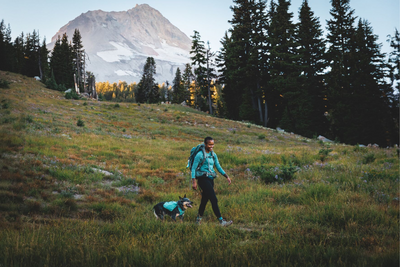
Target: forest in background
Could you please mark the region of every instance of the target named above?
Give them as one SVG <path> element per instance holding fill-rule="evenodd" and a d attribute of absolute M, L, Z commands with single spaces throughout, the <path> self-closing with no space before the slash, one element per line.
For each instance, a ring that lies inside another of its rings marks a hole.
<path fill-rule="evenodd" d="M 289 12 L 290 1 L 233 0 L 232 8 L 233 16 L 230 22 L 231 26 L 221 41 L 222 47 L 220 51 L 212 52 L 201 39 L 200 33 L 195 30 L 192 39 L 191 62 L 186 65 L 183 71 L 177 70 L 171 86 L 166 82 L 160 86 L 155 82 L 156 66 L 153 58 L 149 57 L 144 64 L 143 75 L 138 84 L 116 83 L 96 83 L 100 99 L 144 103 L 158 103 L 165 101 L 176 103 L 185 102 L 190 106 L 217 116 L 256 123 L 271 128 L 280 128 L 308 137 L 323 135 L 335 141 L 352 144 L 363 144 L 376 143 L 382 146 L 398 144 L 399 100 L 399 83 L 400 34 L 397 30 L 389 39 L 393 51 L 388 55 L 383 54 L 372 27 L 367 20 L 356 17 L 349 0 L 332 0 L 326 38 L 324 38 L 319 20 L 305 0 L 299 10 L 299 23 L 293 23 L 293 13 Z M 41 45 L 38 32 L 22 34 L 12 42 L 11 37 L 11 28 L 2 21 L 0 25 L 0 69 L 20 73 L 31 77 L 39 76 L 48 88 L 63 91 L 77 84 L 79 91 L 93 95 L 94 74 L 85 70 L 85 55 L 79 30 L 75 31 L 72 41 L 68 41 L 68 35 L 59 36 L 52 51 L 48 51 L 44 39 Z"/>

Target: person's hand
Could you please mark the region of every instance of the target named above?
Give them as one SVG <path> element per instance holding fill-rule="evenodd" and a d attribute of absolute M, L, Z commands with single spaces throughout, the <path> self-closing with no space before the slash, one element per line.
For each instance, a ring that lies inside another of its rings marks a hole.
<path fill-rule="evenodd" d="M 228 180 L 229 186 L 231 184 L 231 180 L 228 175 L 227 177 L 226 175 L 227 182 Z"/>
<path fill-rule="evenodd" d="M 192 179 L 192 188 L 195 190 L 197 190 L 197 184 L 196 179 Z"/>

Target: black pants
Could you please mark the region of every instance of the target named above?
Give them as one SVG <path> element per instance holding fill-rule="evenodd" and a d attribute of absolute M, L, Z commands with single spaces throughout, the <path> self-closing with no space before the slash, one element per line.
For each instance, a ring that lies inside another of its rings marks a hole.
<path fill-rule="evenodd" d="M 201 216 L 203 216 L 207 202 L 210 200 L 214 214 L 220 219 L 221 215 L 218 205 L 218 200 L 215 193 L 214 188 L 214 180 L 209 178 L 205 176 L 202 176 L 197 178 L 198 182 L 198 184 L 202 190 L 202 197 L 198 213 Z"/>

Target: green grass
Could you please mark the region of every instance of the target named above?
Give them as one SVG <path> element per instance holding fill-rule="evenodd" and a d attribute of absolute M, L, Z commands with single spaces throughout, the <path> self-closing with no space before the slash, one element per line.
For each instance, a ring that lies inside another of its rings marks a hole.
<path fill-rule="evenodd" d="M 339 144 L 327 145 L 318 141 L 246 123 L 216 118 L 196 110 L 178 105 L 156 105 L 100 102 L 89 100 L 66 100 L 61 92 L 48 90 L 39 82 L 16 74 L 0 72 L 0 80 L 16 80 L 0 93 L 0 266 L 294 266 L 399 266 L 399 161 L 397 148 L 372 148 Z M 215 150 L 221 164 L 233 180 L 230 186 L 220 174 L 214 181 L 220 208 L 224 218 L 235 222 L 227 228 L 220 228 L 209 203 L 200 226 L 194 223 L 201 197 L 200 192 L 192 190 L 186 165 L 190 149 L 203 141 L 205 136 L 215 137 Z M 194 203 L 194 208 L 186 211 L 184 223 L 175 223 L 168 219 L 162 223 L 155 219 L 151 209 L 157 202 L 175 200 L 186 194 Z M 85 123 L 77 126 L 79 120 Z"/>

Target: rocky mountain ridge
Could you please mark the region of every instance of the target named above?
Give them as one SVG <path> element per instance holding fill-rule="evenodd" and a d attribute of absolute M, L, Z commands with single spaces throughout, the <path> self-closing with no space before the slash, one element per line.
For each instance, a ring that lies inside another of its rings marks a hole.
<path fill-rule="evenodd" d="M 75 29 L 79 29 L 82 39 L 82 43 L 87 54 L 88 58 L 86 69 L 94 73 L 97 81 L 119 82 L 117 81 L 138 82 L 142 75 L 144 65 L 147 57 L 152 56 L 156 62 L 156 81 L 160 83 L 167 81 L 172 81 L 178 66 L 183 70 L 185 64 L 190 62 L 190 53 L 191 41 L 185 34 L 172 24 L 158 11 L 146 4 L 141 4 L 127 11 L 115 12 L 106 12 L 101 10 L 91 11 L 82 14 L 65 25 L 52 37 L 51 42 L 47 47 L 51 51 L 58 37 L 66 33 L 71 40 Z"/>

